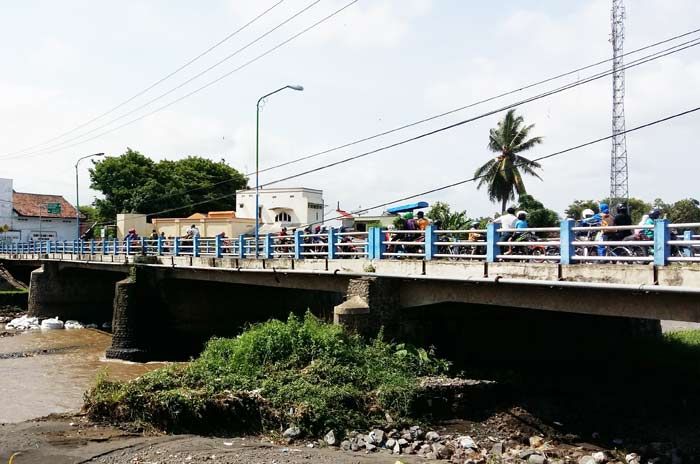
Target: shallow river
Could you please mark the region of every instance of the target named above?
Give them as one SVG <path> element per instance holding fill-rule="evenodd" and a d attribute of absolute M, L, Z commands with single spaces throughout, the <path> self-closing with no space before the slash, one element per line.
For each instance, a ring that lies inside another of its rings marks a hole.
<path fill-rule="evenodd" d="M 79 410 L 82 404 L 83 393 L 92 385 L 98 372 L 106 368 L 111 378 L 127 379 L 136 377 L 163 364 L 159 363 L 140 364 L 106 360 L 104 354 L 111 341 L 110 335 L 91 329 L 72 330 L 36 330 L 13 336 L 0 338 L 0 423 L 17 422 L 50 414 Z M 23 354 L 23 357 L 14 357 Z"/>

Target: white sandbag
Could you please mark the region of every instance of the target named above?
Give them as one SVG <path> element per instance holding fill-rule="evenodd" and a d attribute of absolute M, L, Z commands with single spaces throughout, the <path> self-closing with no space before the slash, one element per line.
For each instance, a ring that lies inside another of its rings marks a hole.
<path fill-rule="evenodd" d="M 26 315 L 20 316 L 22 317 L 12 319 L 5 327 L 8 329 L 18 330 L 22 331 L 27 330 L 34 330 L 40 328 L 39 321 L 37 317 L 29 317 Z"/>
<path fill-rule="evenodd" d="M 83 324 L 77 321 L 73 320 L 69 320 L 64 323 L 64 328 L 67 329 L 80 329 L 84 328 Z"/>
<path fill-rule="evenodd" d="M 46 319 L 41 322 L 41 328 L 44 329 L 64 329 L 64 323 L 57 318 L 48 318 L 50 319 Z"/>

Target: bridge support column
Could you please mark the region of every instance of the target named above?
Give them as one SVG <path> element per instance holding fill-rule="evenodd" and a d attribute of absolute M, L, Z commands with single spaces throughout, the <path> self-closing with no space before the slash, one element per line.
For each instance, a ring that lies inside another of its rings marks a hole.
<path fill-rule="evenodd" d="M 115 283 L 112 326 L 113 334 L 112 343 L 105 353 L 107 358 L 141 362 L 151 360 L 153 348 L 157 348 L 157 342 L 163 335 L 163 326 L 166 322 L 163 313 L 164 304 L 158 289 L 160 281 L 157 275 L 146 267 L 138 264 L 131 268 L 130 276 Z M 147 263 L 149 259 L 143 259 L 143 264 Z"/>
<path fill-rule="evenodd" d="M 382 327 L 386 336 L 391 339 L 397 332 L 398 324 L 397 316 L 399 305 L 399 299 L 396 285 L 392 280 L 372 277 L 364 277 L 349 280 L 346 302 L 334 307 L 334 323 L 365 336 L 375 336 Z"/>

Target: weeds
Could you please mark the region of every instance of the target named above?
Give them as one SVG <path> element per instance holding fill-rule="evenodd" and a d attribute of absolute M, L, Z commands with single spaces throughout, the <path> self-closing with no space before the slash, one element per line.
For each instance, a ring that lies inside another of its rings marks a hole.
<path fill-rule="evenodd" d="M 86 394 L 85 409 L 91 418 L 149 423 L 154 426 L 177 431 L 198 431 L 246 427 L 246 431 L 273 430 L 294 424 L 310 435 L 323 434 L 329 429 L 342 430 L 365 427 L 385 421 L 388 414 L 397 423 L 410 416 L 412 403 L 416 399 L 419 376 L 446 373 L 448 364 L 424 350 L 405 345 L 395 346 L 379 338 L 368 343 L 358 336 L 346 333 L 340 327 L 323 323 L 309 313 L 301 320 L 292 315 L 286 322 L 274 321 L 254 325 L 234 339 L 211 339 L 200 357 L 186 365 L 159 369 L 129 382 L 116 382 L 100 377 L 93 389 Z"/>

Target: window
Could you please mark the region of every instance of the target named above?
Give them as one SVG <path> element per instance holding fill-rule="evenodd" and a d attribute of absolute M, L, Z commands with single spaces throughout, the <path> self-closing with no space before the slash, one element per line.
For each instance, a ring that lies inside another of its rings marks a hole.
<path fill-rule="evenodd" d="M 240 209 L 244 208 L 244 204 L 243 203 L 239 203 L 239 208 L 242 208 Z"/>
<path fill-rule="evenodd" d="M 278 213 L 275 217 L 275 222 L 291 222 L 291 215 L 286 212 L 280 212 L 282 213 Z"/>
<path fill-rule="evenodd" d="M 17 218 L 17 221 L 23 222 L 27 222 L 29 220 L 26 218 Z"/>
<path fill-rule="evenodd" d="M 311 209 L 315 209 L 322 210 L 323 208 L 323 204 L 312 203 L 308 203 L 308 208 Z"/>

